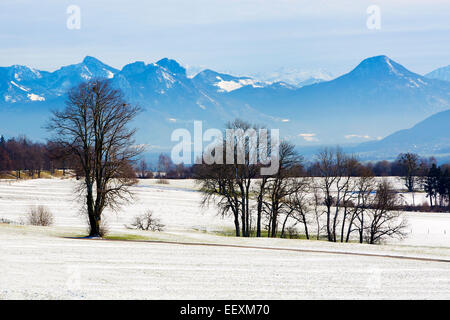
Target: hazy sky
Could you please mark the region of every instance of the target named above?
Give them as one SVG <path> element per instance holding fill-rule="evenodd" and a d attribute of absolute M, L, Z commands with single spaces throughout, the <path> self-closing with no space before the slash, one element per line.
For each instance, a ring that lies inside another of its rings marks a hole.
<path fill-rule="evenodd" d="M 325 69 L 336 75 L 347 71 L 363 59 L 370 56 L 385 54 L 415 72 L 426 73 L 436 68 L 450 64 L 450 0 L 344 0 L 340 1 L 324 0 L 184 0 L 139 1 L 85 0 L 0 0 L 0 65 L 25 64 L 39 69 L 52 70 L 60 66 L 81 61 L 84 56 L 91 55 L 117 68 L 136 60 L 153 62 L 163 57 L 173 58 L 185 65 L 209 68 L 239 74 L 262 72 L 270 72 L 283 67 L 307 70 Z M 81 30 L 69 30 L 65 24 L 69 16 L 66 12 L 68 5 L 77 5 L 81 10 Z M 365 24 L 369 16 L 366 11 L 370 5 L 378 5 L 381 10 L 381 30 L 369 30 Z"/>

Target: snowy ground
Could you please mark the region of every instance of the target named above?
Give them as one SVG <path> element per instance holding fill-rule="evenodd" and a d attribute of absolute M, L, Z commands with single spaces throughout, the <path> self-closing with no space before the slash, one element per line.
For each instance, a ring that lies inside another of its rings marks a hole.
<path fill-rule="evenodd" d="M 131 233 L 124 226 L 137 214 L 151 208 L 167 227 L 164 233 L 133 232 L 155 239 L 174 243 L 139 242 L 68 239 L 63 236 L 81 235 L 85 229 L 85 218 L 79 214 L 79 206 L 75 201 L 74 180 L 44 179 L 17 182 L 0 181 L 0 217 L 16 221 L 23 219 L 29 207 L 38 204 L 48 206 L 55 215 L 55 226 L 50 228 L 8 225 L 0 225 L 0 299 L 24 298 L 28 299 L 115 298 L 130 299 L 136 298 L 149 299 L 240 299 L 257 298 L 276 299 L 411 298 L 450 299 L 450 263 L 434 260 L 450 260 L 450 214 L 408 213 L 410 236 L 401 242 L 377 246 L 354 244 L 334 244 L 329 242 L 276 239 L 245 239 L 217 236 L 208 232 L 232 227 L 232 220 L 218 217 L 214 208 L 199 209 L 199 196 L 192 181 L 170 181 L 170 185 L 158 185 L 152 180 L 141 181 L 136 188 L 136 202 L 127 206 L 118 214 L 109 213 L 107 219 L 112 233 Z M 428 258 L 430 261 L 384 257 L 380 255 Z M 189 243 L 213 243 L 227 246 L 187 245 Z M 346 252 L 355 254 L 348 255 L 312 251 Z M 245 248 L 241 246 L 264 247 L 269 249 Z M 357 254 L 379 255 L 368 256 Z"/>

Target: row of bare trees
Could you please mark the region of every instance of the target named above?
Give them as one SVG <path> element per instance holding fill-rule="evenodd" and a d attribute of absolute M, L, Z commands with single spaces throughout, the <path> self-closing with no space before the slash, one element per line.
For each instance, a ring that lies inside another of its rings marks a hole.
<path fill-rule="evenodd" d="M 310 177 L 305 174 L 302 157 L 298 155 L 293 145 L 284 141 L 280 143 L 278 158 L 278 169 L 274 175 L 260 176 L 259 171 L 261 164 L 250 162 L 249 139 L 244 142 L 246 154 L 245 163 L 200 165 L 195 166 L 195 176 L 199 181 L 203 195 L 202 205 L 216 205 L 221 216 L 226 217 L 231 216 L 234 222 L 235 235 L 246 237 L 254 236 L 285 237 L 297 230 L 309 240 L 315 232 L 315 239 L 325 238 L 329 241 L 338 242 L 348 242 L 354 240 L 361 242 L 377 243 L 388 237 L 403 237 L 406 224 L 397 210 L 400 201 L 397 194 L 386 180 L 376 179 L 373 174 L 354 157 L 345 154 L 339 149 L 325 149 L 317 155 L 317 168 L 320 173 L 319 177 Z M 240 120 L 227 124 L 227 129 L 257 129 L 257 127 Z"/>
<path fill-rule="evenodd" d="M 61 150 L 54 142 L 40 143 L 33 142 L 24 136 L 21 136 L 17 138 L 11 138 L 7 140 L 2 136 L 0 138 L 0 172 L 6 173 L 14 171 L 16 178 L 21 179 L 24 173 L 32 177 L 34 176 L 41 177 L 41 171 L 47 171 L 53 174 L 55 169 L 62 169 L 64 175 L 67 168 L 74 168 L 74 162 L 72 156 L 61 157 Z"/>
<path fill-rule="evenodd" d="M 404 236 L 405 220 L 401 218 L 401 213 L 398 209 L 400 204 L 400 200 L 392 185 L 386 180 L 377 180 L 367 168 L 360 166 L 359 162 L 355 157 L 344 154 L 340 149 L 325 149 L 317 155 L 321 176 L 313 182 L 314 187 L 320 194 L 314 197 L 316 207 L 324 204 L 325 223 L 327 240 L 335 242 L 347 242 L 351 240 L 352 233 L 356 232 L 361 243 L 365 240 L 369 243 L 375 243 L 387 236 L 400 238 Z"/>
<path fill-rule="evenodd" d="M 237 143 L 243 146 L 245 153 L 243 162 L 239 161 L 240 154 L 235 149 L 233 164 L 221 164 L 197 165 L 192 168 L 201 184 L 204 205 L 214 202 L 218 207 L 221 215 L 233 217 L 236 236 L 250 237 L 254 232 L 259 238 L 265 231 L 269 237 L 285 236 L 297 225 L 303 226 L 305 235 L 309 239 L 311 230 L 316 230 L 318 239 L 324 232 L 329 241 L 350 241 L 353 233 L 358 233 L 360 242 L 376 243 L 388 236 L 403 236 L 404 223 L 394 209 L 398 201 L 396 194 L 387 182 L 376 182 L 370 170 L 364 171 L 364 167 L 355 158 L 347 156 L 340 150 L 325 149 L 319 154 L 315 167 L 319 173 L 319 178 L 314 179 L 305 175 L 303 160 L 296 152 L 294 146 L 282 141 L 276 155 L 277 170 L 271 175 L 260 175 L 261 161 L 251 162 L 252 146 L 244 135 Z M 101 220 L 104 210 L 108 207 L 115 209 L 132 197 L 129 187 L 136 183 L 135 161 L 143 150 L 134 143 L 135 129 L 128 127 L 139 111 L 138 107 L 128 104 L 120 91 L 113 88 L 107 80 L 93 80 L 79 85 L 69 92 L 66 108 L 60 111 L 55 111 L 47 127 L 55 135 L 49 144 L 56 146 L 56 158 L 66 160 L 69 156 L 78 175 L 82 180 L 79 191 L 83 199 L 90 226 L 90 236 L 101 236 Z M 227 125 L 227 129 L 246 131 L 252 129 L 256 131 L 259 127 L 240 120 L 235 120 Z M 167 172 L 172 165 L 170 159 L 160 155 L 159 166 Z M 174 171 L 185 172 L 184 166 L 177 166 Z M 141 167 L 143 174 L 145 170 L 145 163 Z M 21 145 L 28 145 L 25 139 Z M 221 141 L 225 147 L 227 141 Z"/>

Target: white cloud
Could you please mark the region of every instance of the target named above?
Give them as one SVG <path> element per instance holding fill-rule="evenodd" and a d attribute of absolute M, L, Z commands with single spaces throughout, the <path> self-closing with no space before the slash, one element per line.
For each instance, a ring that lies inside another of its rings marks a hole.
<path fill-rule="evenodd" d="M 316 134 L 314 133 L 300 133 L 302 134 L 297 135 L 301 137 L 306 141 L 312 142 L 313 141 L 318 141 L 317 137 L 316 139 Z"/>
<path fill-rule="evenodd" d="M 370 139 L 372 138 L 368 135 L 364 135 L 352 134 L 348 134 L 350 135 L 345 135 L 345 139 L 352 139 L 356 138 L 365 139 Z"/>

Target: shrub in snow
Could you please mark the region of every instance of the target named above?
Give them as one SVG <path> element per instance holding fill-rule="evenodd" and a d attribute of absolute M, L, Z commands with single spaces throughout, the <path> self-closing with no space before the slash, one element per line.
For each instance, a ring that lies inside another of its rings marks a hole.
<path fill-rule="evenodd" d="M 153 216 L 153 212 L 151 210 L 147 210 L 143 215 L 137 216 L 135 217 L 131 226 L 136 229 L 140 230 L 151 231 L 163 231 L 164 225 L 160 223 L 160 219 L 157 218 Z"/>
<path fill-rule="evenodd" d="M 38 206 L 30 209 L 28 213 L 27 218 L 28 224 L 38 226 L 49 226 L 53 224 L 53 215 L 47 207 L 43 206 Z"/>

